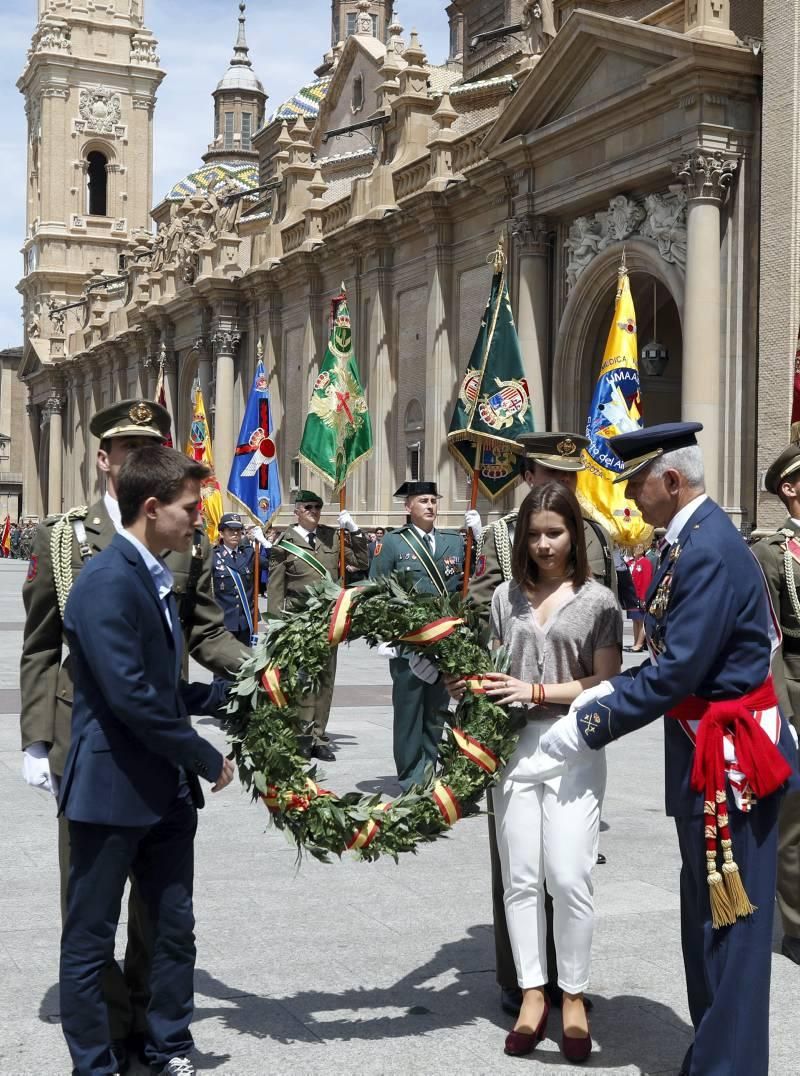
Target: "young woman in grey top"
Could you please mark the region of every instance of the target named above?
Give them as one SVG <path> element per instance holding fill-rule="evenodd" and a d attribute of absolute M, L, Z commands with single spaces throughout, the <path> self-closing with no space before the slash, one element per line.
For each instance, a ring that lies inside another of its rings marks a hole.
<path fill-rule="evenodd" d="M 581 766 L 544 778 L 537 752 L 539 738 L 582 692 L 621 671 L 622 618 L 612 592 L 592 579 L 587 562 L 581 513 L 574 495 L 561 484 L 553 483 L 534 488 L 521 505 L 512 552 L 512 580 L 499 586 L 493 597 L 491 616 L 493 636 L 510 656 L 510 675 L 494 674 L 487 692 L 498 704 L 526 708 L 527 723 L 493 796 L 508 924 L 523 1001 L 517 1024 L 506 1040 L 506 1053 L 529 1053 L 544 1035 L 547 1022 L 544 881 L 554 902 L 554 929 L 560 985 L 564 991 L 562 1051 L 569 1060 L 585 1060 L 592 1048 L 582 994 L 588 984 L 593 923 L 592 868 L 596 859 L 601 803 L 605 785 L 605 760 L 603 751 L 593 752 Z"/>

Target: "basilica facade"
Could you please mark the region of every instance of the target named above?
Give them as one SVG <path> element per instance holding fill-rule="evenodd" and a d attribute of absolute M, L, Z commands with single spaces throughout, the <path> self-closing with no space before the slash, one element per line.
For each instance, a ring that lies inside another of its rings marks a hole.
<path fill-rule="evenodd" d="M 391 494 L 407 477 L 438 480 L 444 522 L 460 523 L 468 495 L 465 477 L 448 454 L 444 437 L 489 290 L 492 251 L 505 238 L 511 293 L 538 429 L 582 430 L 611 320 L 618 269 L 624 256 L 636 305 L 639 341 L 650 357 L 641 379 L 645 421 L 701 420 L 709 491 L 742 527 L 768 526 L 778 514 L 762 489 L 763 472 L 787 441 L 800 294 L 796 182 L 800 74 L 794 48 L 800 17 L 782 0 L 457 0 L 440 8 L 450 31 L 450 54 L 433 62 L 416 33 L 405 34 L 392 0 L 333 0 L 319 65 L 293 97 L 272 109 L 248 46 L 243 2 L 228 67 L 214 90 L 213 137 L 196 168 L 156 202 L 151 186 L 155 95 L 164 73 L 139 0 L 39 0 L 39 18 L 20 85 L 28 116 L 28 213 L 22 282 L 26 339 L 18 374 L 28 389 L 23 432 L 23 513 L 36 516 L 92 500 L 97 491 L 90 415 L 113 399 L 152 392 L 161 369 L 180 445 L 189 433 L 191 385 L 198 378 L 211 408 L 216 470 L 224 486 L 256 362 L 263 355 L 269 378 L 284 497 L 297 485 L 321 488 L 296 458 L 308 401 L 325 347 L 330 301 L 345 283 L 374 432 L 375 451 L 348 487 L 349 507 L 362 523 L 397 523 L 402 513 Z"/>

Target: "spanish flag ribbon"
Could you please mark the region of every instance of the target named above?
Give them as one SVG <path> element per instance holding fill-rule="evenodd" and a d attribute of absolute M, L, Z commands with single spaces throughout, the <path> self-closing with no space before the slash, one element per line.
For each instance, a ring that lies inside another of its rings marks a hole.
<path fill-rule="evenodd" d="M 297 810 L 304 811 L 308 809 L 313 798 L 333 795 L 332 791 L 321 788 L 310 778 L 306 778 L 307 795 L 287 790 L 282 791 L 276 786 L 270 784 L 267 788 L 267 792 L 260 797 L 272 814 L 277 814 L 283 811 Z"/>
<path fill-rule="evenodd" d="M 358 850 L 366 848 L 370 845 L 377 835 L 380 828 L 380 822 L 375 820 L 369 820 L 366 824 L 358 829 L 346 846 L 347 850 Z M 384 812 L 388 811 L 392 804 L 391 802 L 387 802 L 382 805 L 380 809 Z"/>
<path fill-rule="evenodd" d="M 491 774 L 496 772 L 499 762 L 498 758 L 487 748 L 474 738 L 458 727 L 452 730 L 453 737 L 461 753 L 485 772 Z"/>
<path fill-rule="evenodd" d="M 328 632 L 328 642 L 331 647 L 336 647 L 347 638 L 351 624 L 352 605 L 356 597 L 356 591 L 351 589 L 342 589 L 333 607 Z"/>
<path fill-rule="evenodd" d="M 458 626 L 464 622 L 462 618 L 444 617 L 434 621 L 401 637 L 400 641 L 416 645 L 432 645 L 441 641 L 453 633 Z"/>
<path fill-rule="evenodd" d="M 437 806 L 446 824 L 450 826 L 463 816 L 460 803 L 454 795 L 451 789 L 440 781 L 436 781 L 433 790 L 433 799 Z"/>
<path fill-rule="evenodd" d="M 479 675 L 465 678 L 465 682 L 468 689 L 474 694 L 479 695 L 486 694 L 486 688 L 485 686 L 487 678 Z"/>
<path fill-rule="evenodd" d="M 269 666 L 264 671 L 261 682 L 273 704 L 280 708 L 286 707 L 287 703 L 286 697 L 280 686 L 280 670 L 274 666 Z"/>

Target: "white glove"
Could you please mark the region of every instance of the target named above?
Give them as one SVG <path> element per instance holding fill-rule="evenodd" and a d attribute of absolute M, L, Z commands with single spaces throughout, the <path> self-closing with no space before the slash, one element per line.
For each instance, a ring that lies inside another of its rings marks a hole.
<path fill-rule="evenodd" d="M 472 532 L 473 536 L 476 541 L 479 539 L 482 529 L 482 522 L 480 514 L 476 509 L 470 509 L 465 512 L 465 524 Z"/>
<path fill-rule="evenodd" d="M 571 708 L 569 712 L 554 723 L 541 737 L 538 750 L 550 760 L 557 764 L 574 762 L 581 756 L 592 751 L 579 731 L 575 711 Z"/>
<path fill-rule="evenodd" d="M 24 750 L 22 764 L 22 776 L 26 783 L 32 787 L 44 789 L 55 796 L 58 792 L 58 779 L 51 772 L 48 757 L 48 750 L 44 742 L 35 742 Z"/>
<path fill-rule="evenodd" d="M 409 654 L 409 667 L 412 673 L 419 679 L 426 683 L 431 684 L 435 683 L 439 677 L 439 671 L 436 665 L 429 659 L 416 652 Z"/>
<path fill-rule="evenodd" d="M 605 680 L 594 686 L 585 690 L 571 703 L 570 711 L 576 711 L 596 699 L 601 698 L 611 693 L 614 689 L 609 681 Z"/>
<path fill-rule="evenodd" d="M 253 526 L 251 533 L 252 536 L 263 548 L 267 549 L 271 548 L 271 543 L 268 542 L 261 526 Z"/>
<path fill-rule="evenodd" d="M 398 656 L 396 647 L 384 642 L 379 644 L 377 651 L 378 655 L 385 658 L 392 659 Z"/>
<path fill-rule="evenodd" d="M 337 523 L 338 521 L 338 527 L 352 533 L 358 532 L 359 528 L 348 511 L 344 510 L 339 513 Z"/>

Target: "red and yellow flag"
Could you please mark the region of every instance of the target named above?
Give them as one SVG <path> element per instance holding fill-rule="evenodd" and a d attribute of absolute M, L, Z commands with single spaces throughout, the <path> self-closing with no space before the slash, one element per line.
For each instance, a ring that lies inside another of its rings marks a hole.
<path fill-rule="evenodd" d="M 11 543 L 10 539 L 11 525 L 10 517 L 7 513 L 0 537 L 0 554 L 5 558 L 9 558 L 11 554 Z"/>
<path fill-rule="evenodd" d="M 220 485 L 213 471 L 213 455 L 211 438 L 208 426 L 202 391 L 199 382 L 195 381 L 192 392 L 192 419 L 189 436 L 185 451 L 189 457 L 208 466 L 212 472 L 211 476 L 202 483 L 202 508 L 208 540 L 213 544 L 217 542 L 219 523 L 223 514 L 223 505 Z"/>

